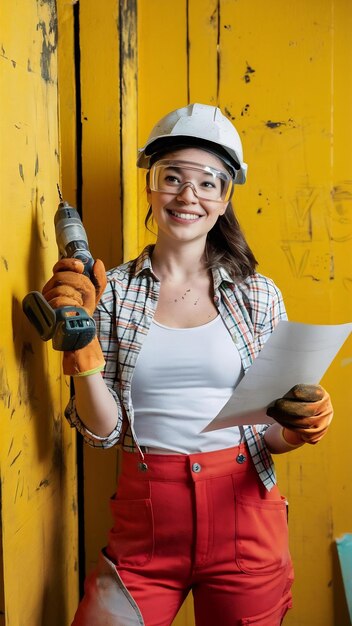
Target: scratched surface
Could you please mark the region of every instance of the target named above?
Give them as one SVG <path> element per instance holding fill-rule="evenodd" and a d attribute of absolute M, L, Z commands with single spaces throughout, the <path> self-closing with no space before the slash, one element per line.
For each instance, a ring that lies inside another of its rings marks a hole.
<path fill-rule="evenodd" d="M 21 302 L 28 291 L 41 288 L 50 275 L 51 268 L 57 257 L 53 223 L 57 202 L 56 184 L 59 174 L 57 87 L 57 21 L 55 1 L 33 0 L 23 3 L 6 0 L 2 4 L 2 18 L 0 40 L 0 56 L 2 99 L 1 132 L 1 166 L 0 170 L 1 204 L 0 260 L 1 304 L 0 383 L 2 568 L 4 575 L 3 603 L 0 607 L 7 626 L 64 626 L 69 623 L 77 597 L 77 560 L 75 438 L 62 419 L 62 407 L 68 397 L 68 388 L 60 373 L 60 355 L 41 341 L 22 313 Z"/>
<path fill-rule="evenodd" d="M 212 0 L 106 0 L 103 12 L 94 0 L 80 2 L 79 17 L 83 183 L 82 210 L 93 251 L 110 266 L 137 254 L 153 236 L 144 229 L 146 208 L 144 175 L 134 169 L 136 148 L 144 142 L 153 122 L 168 111 L 191 101 L 219 104 L 240 130 L 249 167 L 248 185 L 236 191 L 234 202 L 238 216 L 260 262 L 260 270 L 274 279 L 283 291 L 290 319 L 303 322 L 334 323 L 351 321 L 352 262 L 351 167 L 352 124 L 350 118 L 352 102 L 351 65 L 352 4 L 347 0 L 280 1 Z M 351 408 L 351 341 L 344 347 L 323 382 L 332 394 L 336 418 L 327 439 L 313 449 L 303 449 L 277 460 L 281 489 L 289 497 L 291 546 L 297 574 L 294 589 L 295 610 L 284 621 L 287 626 L 345 626 L 349 623 L 338 564 L 333 551 L 334 537 L 351 531 L 352 489 L 350 469 L 352 423 L 347 414 Z M 114 487 L 116 460 L 114 452 L 102 453 L 85 451 L 85 514 L 87 569 L 93 565 L 110 523 L 106 501 Z M 190 599 L 175 620 L 175 626 L 194 626 Z M 20 181 L 26 171 L 22 161 L 17 173 Z M 71 134 L 75 123 L 71 118 L 66 131 Z M 137 179 L 139 185 L 138 206 L 134 189 Z"/>

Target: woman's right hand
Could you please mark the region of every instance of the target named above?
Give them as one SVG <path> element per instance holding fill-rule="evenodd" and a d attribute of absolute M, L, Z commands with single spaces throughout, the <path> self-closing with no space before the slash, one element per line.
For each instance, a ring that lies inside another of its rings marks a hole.
<path fill-rule="evenodd" d="M 53 268 L 53 275 L 45 285 L 42 291 L 43 295 L 53 309 L 60 308 L 64 306 L 83 307 L 91 317 L 92 316 L 103 292 L 104 292 L 107 282 L 105 268 L 103 263 L 99 258 L 95 261 L 92 271 L 92 280 L 83 274 L 84 268 L 82 261 L 74 258 L 63 258 L 57 262 Z"/>
<path fill-rule="evenodd" d="M 99 259 L 95 261 L 92 271 L 92 280 L 83 274 L 84 266 L 80 260 L 73 258 L 63 258 L 56 263 L 53 269 L 53 275 L 43 288 L 42 294 L 54 310 L 65 306 L 82 307 L 91 317 L 94 312 L 107 283 L 105 268 L 103 262 Z M 105 365 L 105 361 L 98 338 L 95 336 L 89 344 L 82 348 L 63 353 L 63 370 L 66 375 L 75 376 L 87 376 L 101 371 Z"/>

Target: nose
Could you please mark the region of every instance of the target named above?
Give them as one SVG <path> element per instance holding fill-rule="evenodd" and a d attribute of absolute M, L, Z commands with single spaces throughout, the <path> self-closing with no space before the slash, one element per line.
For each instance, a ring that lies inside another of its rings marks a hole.
<path fill-rule="evenodd" d="M 195 186 L 191 182 L 187 182 L 182 185 L 182 186 L 178 192 L 177 197 L 177 199 L 180 199 L 185 202 L 190 203 L 196 203 L 198 199 L 198 198 Z"/>

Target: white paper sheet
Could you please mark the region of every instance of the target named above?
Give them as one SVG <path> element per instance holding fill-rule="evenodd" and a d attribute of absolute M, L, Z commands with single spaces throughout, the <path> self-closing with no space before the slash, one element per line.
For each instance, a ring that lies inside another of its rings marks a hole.
<path fill-rule="evenodd" d="M 352 331 L 352 323 L 337 325 L 312 325 L 285 321 L 281 320 L 273 333 L 238 386 L 229 400 L 218 414 L 202 432 L 238 425 L 270 423 L 275 421 L 266 415 L 266 409 L 274 400 L 281 397 L 295 385 L 300 383 L 311 384 L 318 384 L 344 342 Z"/>

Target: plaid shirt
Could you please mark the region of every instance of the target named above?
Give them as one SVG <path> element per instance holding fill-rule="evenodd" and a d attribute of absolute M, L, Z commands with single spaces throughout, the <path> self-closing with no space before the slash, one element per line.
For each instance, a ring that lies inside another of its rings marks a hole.
<path fill-rule="evenodd" d="M 106 438 L 99 437 L 87 430 L 77 414 L 73 396 L 64 414 L 72 426 L 76 427 L 89 445 L 106 448 L 121 443 L 124 449 L 132 451 L 140 448 L 134 432 L 134 414 L 131 397 L 131 382 L 138 355 L 151 325 L 158 301 L 160 282 L 153 272 L 151 261 L 152 246 L 147 246 L 138 258 L 107 272 L 108 284 L 94 315 L 97 326 L 97 332 L 106 361 L 103 377 L 116 402 L 118 410 L 118 422 L 113 432 Z M 248 369 L 279 321 L 287 318 L 280 292 L 271 280 L 257 273 L 239 282 L 234 281 L 224 268 L 213 269 L 214 302 L 239 352 L 245 373 Z M 272 457 L 266 447 L 263 435 L 268 425 L 244 426 L 244 436 L 259 476 L 268 490 L 277 482 Z"/>

